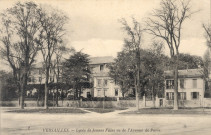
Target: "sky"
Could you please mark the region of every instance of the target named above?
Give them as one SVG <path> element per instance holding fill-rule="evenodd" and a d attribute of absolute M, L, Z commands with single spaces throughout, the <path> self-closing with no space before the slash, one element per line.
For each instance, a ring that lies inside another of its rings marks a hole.
<path fill-rule="evenodd" d="M 116 57 L 118 52 L 122 51 L 123 44 L 123 40 L 125 36 L 121 23 L 120 24 L 119 19 L 124 18 L 127 20 L 131 20 L 131 16 L 132 17 L 136 18 L 141 24 L 144 28 L 144 20 L 149 17 L 152 10 L 159 7 L 160 0 L 87 0 L 34 0 L 38 4 L 43 4 L 47 6 L 49 5 L 57 9 L 61 10 L 69 17 L 69 21 L 67 25 L 67 47 L 74 47 L 78 51 L 83 50 L 81 51 L 88 54 L 92 57 L 101 56 L 111 56 Z M 204 31 L 202 27 L 203 23 L 207 24 L 210 20 L 210 0 L 190 0 L 191 7 L 193 11 L 199 11 L 194 14 L 187 20 L 184 23 L 182 31 L 182 36 L 180 48 L 180 53 L 188 53 L 194 55 L 203 56 L 206 50 L 206 41 L 204 37 Z M 17 0 L 12 0 L 8 1 L 6 0 L 0 0 L 0 12 L 13 5 Z M 143 33 L 142 48 L 148 48 L 153 38 L 149 34 Z M 169 50 L 166 45 L 165 50 L 166 55 L 169 55 Z M 5 67 L 2 63 L 1 68 Z"/>

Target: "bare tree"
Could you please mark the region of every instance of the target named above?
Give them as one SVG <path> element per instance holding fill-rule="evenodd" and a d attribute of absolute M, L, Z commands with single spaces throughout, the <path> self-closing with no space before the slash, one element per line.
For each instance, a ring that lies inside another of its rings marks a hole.
<path fill-rule="evenodd" d="M 205 37 L 207 41 L 207 45 L 210 50 L 211 48 L 211 26 L 209 25 L 207 25 L 203 24 L 203 27 L 205 31 Z"/>
<path fill-rule="evenodd" d="M 160 8 L 154 10 L 151 18 L 150 18 L 146 21 L 147 27 L 148 32 L 156 37 L 163 39 L 167 44 L 169 48 L 170 54 L 172 59 L 174 59 L 175 66 L 174 71 L 174 110 L 178 110 L 178 64 L 179 50 L 181 39 L 181 34 L 183 22 L 193 14 L 191 11 L 190 5 L 190 1 L 180 0 L 182 1 L 172 0 L 162 0 L 160 4 Z"/>
<path fill-rule="evenodd" d="M 210 80 L 211 74 L 211 55 L 210 57 L 211 49 L 211 26 L 209 23 L 208 25 L 204 24 L 203 23 L 203 27 L 205 31 L 205 36 L 207 43 L 207 50 L 204 55 L 204 61 L 203 59 L 204 63 L 204 67 L 203 65 L 204 70 L 204 74 L 203 75 L 205 76 L 207 85 L 208 88 L 207 88 L 211 94 L 210 90 L 211 92 L 210 88 L 211 90 L 211 84 Z"/>
<path fill-rule="evenodd" d="M 140 54 L 142 35 L 142 30 L 139 22 L 134 18 L 132 18 L 132 26 L 133 24 L 132 28 L 124 18 L 119 21 L 122 23 L 124 31 L 127 32 L 128 37 L 126 38 L 125 39 L 125 49 L 127 50 L 135 53 L 136 65 L 135 64 L 136 71 L 135 75 L 136 75 L 135 83 L 136 97 L 136 103 L 137 111 L 139 108 L 139 102 L 140 84 L 140 64 L 141 66 L 140 59 Z"/>
<path fill-rule="evenodd" d="M 45 65 L 45 76 L 46 74 L 45 81 L 45 100 L 44 105 L 47 110 L 48 108 L 48 86 L 50 73 L 50 69 L 52 66 L 52 60 L 53 56 L 56 52 L 60 45 L 61 46 L 63 42 L 63 38 L 65 33 L 64 25 L 66 24 L 68 18 L 61 12 L 59 11 L 55 11 L 55 9 L 49 9 L 41 8 L 38 13 L 39 15 L 39 20 L 42 27 L 42 29 L 40 32 L 41 41 L 40 39 L 39 42 L 39 43 L 42 47 L 41 51 Z"/>
<path fill-rule="evenodd" d="M 20 87 L 20 105 L 21 109 L 24 109 L 24 99 L 25 91 L 27 83 L 28 75 L 32 64 L 35 60 L 35 56 L 36 56 L 39 49 L 39 47 L 35 42 L 36 38 L 38 38 L 37 35 L 40 25 L 39 25 L 37 16 L 36 12 L 38 9 L 36 4 L 32 2 L 28 2 L 24 3 L 17 2 L 13 7 L 8 9 L 3 13 L 1 15 L 2 30 L 1 31 L 1 40 L 3 45 L 1 48 L 1 53 L 4 59 L 8 62 L 10 66 L 13 70 L 13 74 L 18 86 Z"/>

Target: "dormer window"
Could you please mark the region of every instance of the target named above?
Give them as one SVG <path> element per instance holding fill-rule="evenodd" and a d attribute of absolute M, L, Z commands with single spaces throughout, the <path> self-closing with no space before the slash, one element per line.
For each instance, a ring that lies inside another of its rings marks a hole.
<path fill-rule="evenodd" d="M 104 65 L 100 65 L 100 71 L 103 71 L 104 69 Z"/>

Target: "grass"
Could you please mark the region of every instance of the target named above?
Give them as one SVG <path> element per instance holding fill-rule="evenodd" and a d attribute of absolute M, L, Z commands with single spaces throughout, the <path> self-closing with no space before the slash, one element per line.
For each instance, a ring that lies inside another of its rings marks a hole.
<path fill-rule="evenodd" d="M 103 108 L 105 109 L 101 108 L 87 108 L 86 110 L 99 113 L 105 113 L 114 112 L 116 110 L 124 110 L 128 108 Z"/>
<path fill-rule="evenodd" d="M 41 108 L 37 108 L 39 109 L 20 109 L 10 110 L 6 112 L 21 113 L 88 113 L 80 109 L 66 108 L 52 108 L 46 109 L 48 110 Z"/>
<path fill-rule="evenodd" d="M 211 114 L 211 109 L 193 108 L 183 108 L 178 110 L 174 110 L 169 108 L 142 108 L 144 109 L 140 109 L 137 111 L 131 111 L 120 113 L 123 114 Z"/>

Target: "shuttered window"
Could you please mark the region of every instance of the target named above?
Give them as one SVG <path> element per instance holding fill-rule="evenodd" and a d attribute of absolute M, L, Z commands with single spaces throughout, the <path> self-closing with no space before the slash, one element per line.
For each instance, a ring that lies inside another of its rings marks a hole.
<path fill-rule="evenodd" d="M 193 88 L 197 88 L 197 79 L 193 79 Z"/>
<path fill-rule="evenodd" d="M 199 99 L 199 92 L 193 92 L 191 93 L 192 99 Z"/>
<path fill-rule="evenodd" d="M 184 85 L 185 80 L 184 79 L 180 79 L 180 88 L 183 89 L 185 88 Z"/>
<path fill-rule="evenodd" d="M 181 100 L 186 100 L 186 92 L 179 92 L 178 95 L 178 99 Z"/>
<path fill-rule="evenodd" d="M 174 93 L 172 92 L 167 92 L 166 95 L 166 99 L 169 100 L 174 100 Z"/>

